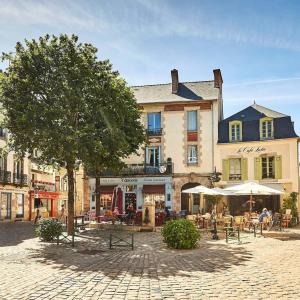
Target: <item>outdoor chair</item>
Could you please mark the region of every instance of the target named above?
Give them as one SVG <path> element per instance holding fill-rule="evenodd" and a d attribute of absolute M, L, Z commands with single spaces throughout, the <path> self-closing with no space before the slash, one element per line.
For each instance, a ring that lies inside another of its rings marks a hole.
<path fill-rule="evenodd" d="M 228 216 L 224 216 L 223 219 L 223 223 L 224 227 L 232 227 L 233 223 L 233 217 L 230 215 L 226 215 Z"/>
<path fill-rule="evenodd" d="M 240 228 L 240 230 L 244 230 L 245 225 L 244 218 L 243 216 L 235 216 L 234 219 L 234 225 Z"/>
<path fill-rule="evenodd" d="M 282 215 L 279 213 L 275 213 L 272 218 L 272 219 L 270 223 L 269 230 L 273 229 L 274 230 L 280 230 L 281 232 L 282 228 Z"/>
<path fill-rule="evenodd" d="M 292 218 L 292 215 L 288 214 L 286 214 L 282 216 L 282 225 L 284 228 L 288 228 Z"/>

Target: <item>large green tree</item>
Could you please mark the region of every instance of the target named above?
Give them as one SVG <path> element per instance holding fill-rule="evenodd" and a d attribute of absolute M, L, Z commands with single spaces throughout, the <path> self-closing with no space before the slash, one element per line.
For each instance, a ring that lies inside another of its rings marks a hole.
<path fill-rule="evenodd" d="M 68 198 L 68 231 L 70 235 L 74 228 L 74 169 L 79 162 L 88 165 L 109 166 L 111 158 L 112 164 L 136 151 L 144 140 L 144 130 L 140 121 L 140 112 L 136 103 L 133 93 L 126 83 L 112 67 L 108 60 L 101 61 L 96 57 L 97 49 L 90 44 L 83 44 L 78 42 L 78 37 L 74 35 L 70 36 L 65 35 L 53 36 L 47 35 L 36 40 L 25 40 L 25 44 L 17 43 L 14 55 L 4 53 L 3 58 L 10 61 L 1 81 L 1 89 L 0 100 L 3 106 L 5 115 L 5 125 L 11 134 L 11 148 L 21 155 L 31 154 L 34 149 L 38 149 L 40 154 L 40 161 L 45 164 L 52 164 L 67 168 L 69 189 Z"/>

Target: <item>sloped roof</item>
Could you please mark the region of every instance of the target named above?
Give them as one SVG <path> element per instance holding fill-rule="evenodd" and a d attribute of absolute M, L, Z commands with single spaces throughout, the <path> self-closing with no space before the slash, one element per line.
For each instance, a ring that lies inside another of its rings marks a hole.
<path fill-rule="evenodd" d="M 172 83 L 152 85 L 134 86 L 132 88 L 138 104 L 143 104 L 173 102 L 187 101 L 204 100 L 217 100 L 219 96 L 219 89 L 214 87 L 214 81 L 207 81 L 187 82 L 179 83 L 179 89 L 177 94 L 172 93 Z"/>
<path fill-rule="evenodd" d="M 287 117 L 287 115 L 280 113 L 265 107 L 257 104 L 255 102 L 254 104 L 250 106 L 252 107 L 263 114 L 267 117 L 278 118 L 283 117 Z"/>

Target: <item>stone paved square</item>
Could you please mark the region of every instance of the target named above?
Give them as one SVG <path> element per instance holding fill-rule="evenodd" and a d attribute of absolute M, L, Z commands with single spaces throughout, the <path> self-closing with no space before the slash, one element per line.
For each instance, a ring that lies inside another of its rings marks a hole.
<path fill-rule="evenodd" d="M 215 242 L 207 238 L 202 239 L 197 250 L 168 250 L 163 243 L 159 232 L 135 234 L 135 247 L 133 251 L 127 248 L 108 250 L 108 232 L 94 232 L 98 243 L 77 240 L 74 250 L 66 245 L 57 245 L 53 243 L 42 243 L 34 237 L 32 224 L 26 222 L 0 224 L 0 300 L 35 299 L 174 299 L 300 299 L 300 272 L 299 239 L 284 241 L 272 238 L 254 237 L 250 235 L 242 235 L 242 245 L 232 242 L 227 245 L 224 240 Z"/>

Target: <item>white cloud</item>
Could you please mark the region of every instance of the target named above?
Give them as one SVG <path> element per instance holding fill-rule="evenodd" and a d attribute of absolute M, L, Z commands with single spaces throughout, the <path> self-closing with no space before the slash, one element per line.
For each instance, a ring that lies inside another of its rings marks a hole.
<path fill-rule="evenodd" d="M 4 25 L 13 25 L 17 26 L 24 25 L 45 25 L 55 27 L 63 26 L 87 29 L 98 29 L 108 26 L 103 21 L 102 25 L 94 16 L 83 9 L 74 2 L 72 1 L 35 1 L 31 0 L 23 1 L 19 0 L 15 1 L 7 1 L 0 1 L 0 22 Z"/>

